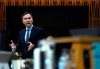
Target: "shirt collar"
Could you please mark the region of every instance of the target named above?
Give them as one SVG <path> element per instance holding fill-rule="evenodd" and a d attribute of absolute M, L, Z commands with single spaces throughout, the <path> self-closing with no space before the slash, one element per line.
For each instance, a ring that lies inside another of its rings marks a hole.
<path fill-rule="evenodd" d="M 26 27 L 26 31 L 28 28 L 30 32 L 31 29 L 32 31 L 33 25 L 29 28 Z"/>

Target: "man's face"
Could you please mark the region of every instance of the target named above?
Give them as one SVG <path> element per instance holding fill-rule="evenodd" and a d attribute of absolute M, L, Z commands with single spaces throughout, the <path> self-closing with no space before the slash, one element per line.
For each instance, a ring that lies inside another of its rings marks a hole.
<path fill-rule="evenodd" d="M 23 24 L 28 28 L 31 27 L 32 23 L 33 23 L 33 19 L 31 15 L 29 14 L 27 14 L 23 16 L 22 19 Z"/>

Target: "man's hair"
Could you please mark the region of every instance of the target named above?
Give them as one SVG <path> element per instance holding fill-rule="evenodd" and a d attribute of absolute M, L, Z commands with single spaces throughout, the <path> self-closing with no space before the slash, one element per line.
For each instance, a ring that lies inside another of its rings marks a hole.
<path fill-rule="evenodd" d="M 24 12 L 21 17 L 23 18 L 24 15 L 29 14 L 32 16 L 33 19 L 33 15 L 32 14 L 28 12 Z"/>

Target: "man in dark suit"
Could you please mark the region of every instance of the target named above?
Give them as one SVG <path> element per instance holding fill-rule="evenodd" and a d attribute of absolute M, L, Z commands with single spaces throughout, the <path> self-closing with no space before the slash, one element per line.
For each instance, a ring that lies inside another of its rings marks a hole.
<path fill-rule="evenodd" d="M 10 46 L 12 49 L 16 49 L 16 51 L 21 52 L 22 52 L 22 57 L 23 59 L 28 58 L 32 58 L 34 48 L 38 47 L 37 46 L 37 42 L 41 39 L 44 38 L 48 37 L 47 36 L 43 29 L 35 26 L 33 24 L 33 18 L 31 13 L 25 12 L 22 16 L 22 21 L 26 28 L 21 30 L 19 33 L 18 43 L 18 47 L 13 41 L 12 39 L 11 42 Z"/>

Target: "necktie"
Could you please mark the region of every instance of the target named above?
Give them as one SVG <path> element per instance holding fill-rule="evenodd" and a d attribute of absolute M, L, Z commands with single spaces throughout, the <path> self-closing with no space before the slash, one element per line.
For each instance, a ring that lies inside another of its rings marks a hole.
<path fill-rule="evenodd" d="M 30 42 L 29 41 L 29 29 L 25 30 L 27 31 L 26 39 L 26 43 Z"/>

